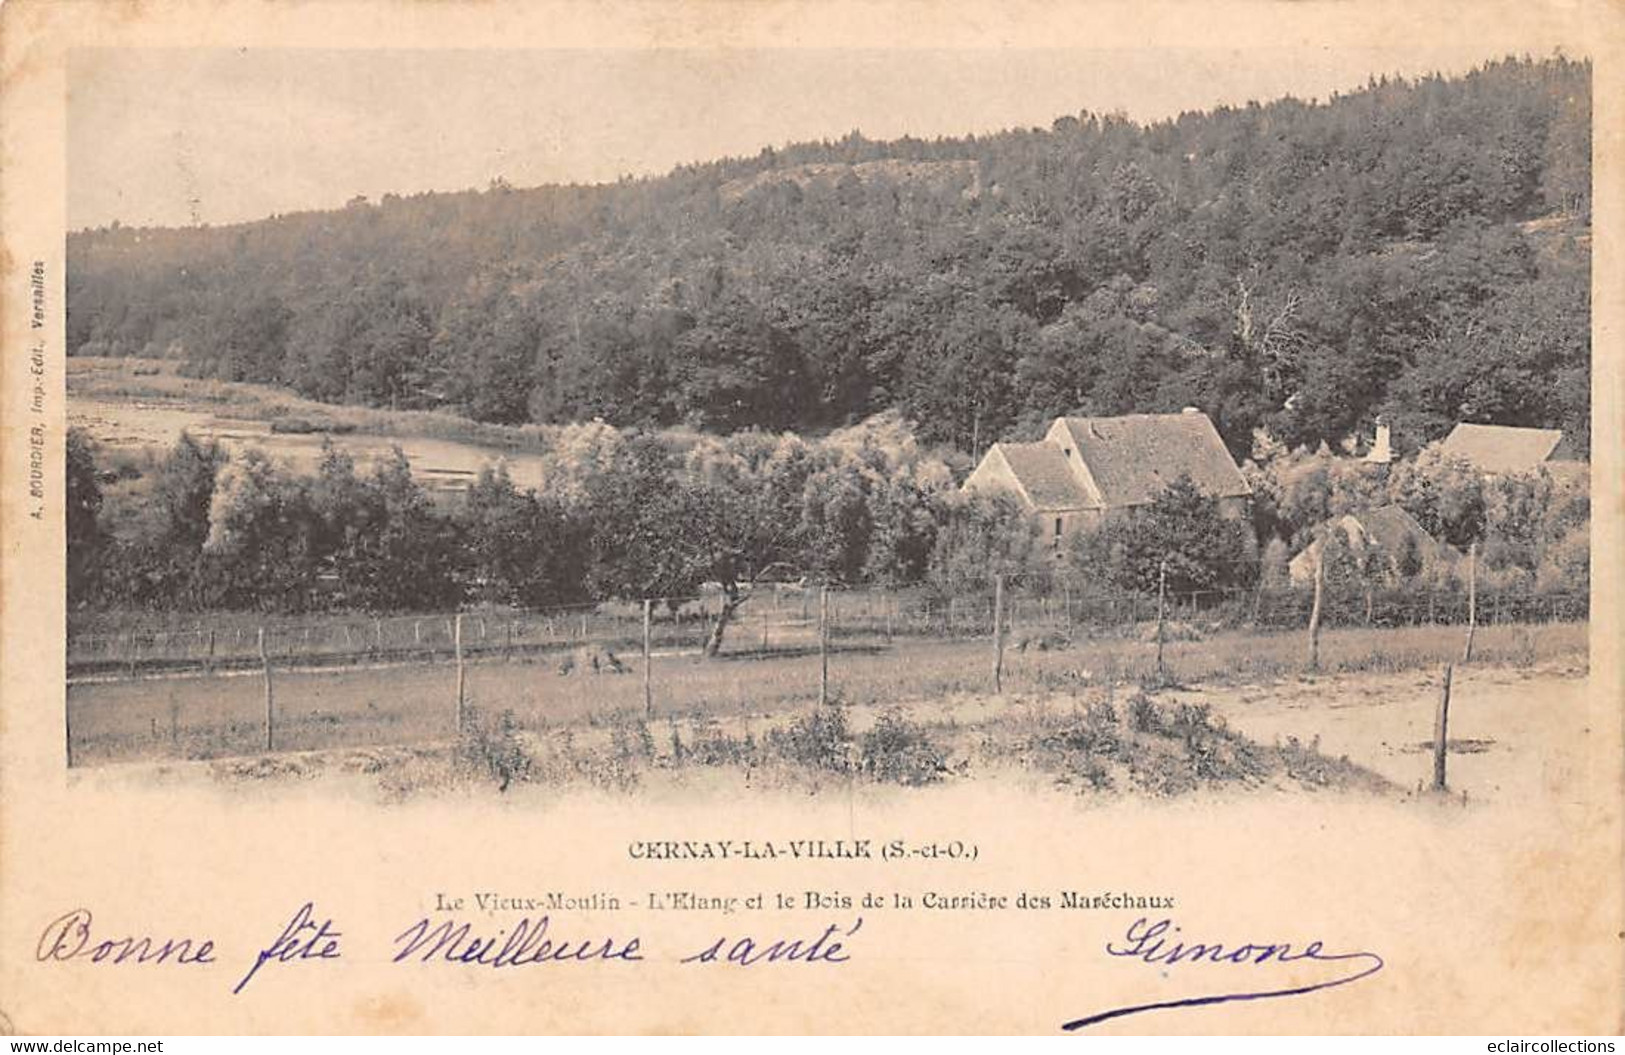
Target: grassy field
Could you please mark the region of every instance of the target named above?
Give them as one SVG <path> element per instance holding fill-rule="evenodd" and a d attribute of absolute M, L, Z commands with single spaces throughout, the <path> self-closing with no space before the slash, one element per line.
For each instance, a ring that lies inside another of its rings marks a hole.
<path fill-rule="evenodd" d="M 265 745 L 265 683 L 257 672 L 77 683 L 69 687 L 68 704 L 75 765 L 168 758 L 204 759 L 260 753 Z M 274 747 L 281 752 L 360 746 L 425 744 L 455 739 L 456 671 L 450 662 L 274 673 Z M 816 652 L 703 660 L 694 654 L 657 656 L 652 673 L 653 710 L 657 719 L 714 720 L 781 717 L 805 709 L 818 697 L 820 662 Z M 466 667 L 465 701 L 488 716 L 509 712 L 517 730 L 607 727 L 644 711 L 643 680 L 636 663 L 627 673 L 559 673 L 558 656 L 544 661 L 481 659 Z M 991 689 L 992 653 L 987 641 L 899 640 L 889 647 L 838 648 L 829 656 L 831 695 L 848 704 L 871 708 L 941 700 L 961 694 L 985 694 Z M 1006 652 L 1005 692 L 1058 696 L 1115 686 L 1158 683 L 1154 645 L 1139 640 L 1112 638 L 1056 649 Z M 1304 633 L 1250 633 L 1217 634 L 1204 640 L 1168 642 L 1165 653 L 1167 681 L 1182 685 L 1260 684 L 1304 674 L 1307 647 Z M 1460 658 L 1464 633 L 1458 626 L 1390 629 L 1332 629 L 1321 635 L 1321 674 L 1376 674 L 1432 669 Z M 1562 623 L 1536 626 L 1506 625 L 1478 629 L 1474 664 L 1517 668 L 1560 657 L 1585 659 L 1587 624 Z"/>

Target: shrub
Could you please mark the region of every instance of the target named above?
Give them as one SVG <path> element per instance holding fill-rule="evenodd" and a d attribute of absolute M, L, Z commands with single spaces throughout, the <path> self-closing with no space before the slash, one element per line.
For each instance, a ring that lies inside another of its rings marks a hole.
<path fill-rule="evenodd" d="M 1089 704 L 1078 721 L 1044 738 L 1043 747 L 1075 754 L 1082 754 L 1094 759 L 1111 758 L 1121 755 L 1123 746 L 1119 731 L 1118 718 L 1114 707 L 1108 701 L 1098 700 Z"/>
<path fill-rule="evenodd" d="M 1130 702 L 1129 709 L 1131 727 L 1138 733 L 1149 733 L 1157 731 L 1160 725 L 1160 716 L 1156 705 L 1144 692 L 1135 695 Z"/>
<path fill-rule="evenodd" d="M 733 737 L 721 730 L 713 719 L 697 720 L 691 727 L 690 742 L 682 748 L 682 761 L 705 766 L 718 766 L 741 765 L 748 767 L 756 763 L 757 747 L 754 737 L 748 734 L 742 738 Z M 674 745 L 679 743 L 675 725 L 672 732 Z"/>
<path fill-rule="evenodd" d="M 908 720 L 897 711 L 889 711 L 879 717 L 873 728 L 862 737 L 860 745 L 861 768 L 865 774 L 879 781 L 917 786 L 938 781 L 945 768 L 946 755 L 921 726 Z"/>
<path fill-rule="evenodd" d="M 464 725 L 459 735 L 456 752 L 457 765 L 465 771 L 491 779 L 497 784 L 499 792 L 505 792 L 514 780 L 530 780 L 535 762 L 518 736 L 518 725 L 513 710 L 504 710 L 492 718 L 471 707 L 465 715 Z"/>
<path fill-rule="evenodd" d="M 611 743 L 616 759 L 623 765 L 631 769 L 636 764 L 651 761 L 654 755 L 654 744 L 653 737 L 645 721 L 640 718 L 632 717 L 615 722 L 611 729 Z"/>
<path fill-rule="evenodd" d="M 769 743 L 775 752 L 787 760 L 803 766 L 840 773 L 848 772 L 852 767 L 850 752 L 852 740 L 848 730 L 844 709 L 839 704 L 819 708 L 792 721 L 787 728 L 770 734 Z"/>
<path fill-rule="evenodd" d="M 1590 541 L 1588 524 L 1583 524 L 1569 530 L 1564 536 L 1546 547 L 1535 574 L 1536 588 L 1543 592 L 1588 592 L 1590 584 Z"/>

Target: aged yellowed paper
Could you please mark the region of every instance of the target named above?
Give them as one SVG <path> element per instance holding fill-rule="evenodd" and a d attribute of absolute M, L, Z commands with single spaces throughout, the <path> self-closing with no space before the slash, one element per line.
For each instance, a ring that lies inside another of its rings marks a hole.
<path fill-rule="evenodd" d="M 1617 3 L 323 3 L 8 3 L 0 11 L 0 389 L 0 1024 L 17 1033 L 1617 1033 L 1625 1023 L 1620 449 L 1623 11 Z"/>

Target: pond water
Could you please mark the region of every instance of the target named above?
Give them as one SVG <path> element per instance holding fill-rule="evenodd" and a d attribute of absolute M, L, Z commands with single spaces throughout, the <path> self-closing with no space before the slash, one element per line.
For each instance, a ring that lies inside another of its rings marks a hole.
<path fill-rule="evenodd" d="M 184 429 L 199 440 L 216 440 L 229 450 L 258 447 L 291 471 L 302 474 L 314 473 L 320 462 L 323 434 L 273 434 L 268 421 L 237 418 L 172 401 L 111 401 L 70 397 L 66 406 L 69 426 L 82 428 L 103 447 L 111 451 L 173 446 Z M 428 437 L 356 433 L 332 435 L 333 445 L 349 453 L 362 472 L 399 445 L 411 463 L 415 479 L 434 490 L 462 490 L 472 483 L 483 466 L 505 458 L 513 481 L 522 490 L 541 487 L 543 464 L 541 455 Z"/>

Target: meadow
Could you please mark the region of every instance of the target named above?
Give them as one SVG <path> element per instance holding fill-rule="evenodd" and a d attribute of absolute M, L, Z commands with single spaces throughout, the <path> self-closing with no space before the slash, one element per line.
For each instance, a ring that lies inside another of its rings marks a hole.
<path fill-rule="evenodd" d="M 776 651 L 747 651 L 706 660 L 693 651 L 656 651 L 650 669 L 650 708 L 646 715 L 641 661 L 635 656 L 616 657 L 622 672 L 593 672 L 589 660 L 602 652 L 560 651 L 472 656 L 464 670 L 464 707 L 488 715 L 507 715 L 515 731 L 611 725 L 630 717 L 663 720 L 776 720 L 811 709 L 819 697 L 822 660 L 816 649 L 791 643 Z M 161 759 L 210 759 L 262 753 L 266 747 L 266 693 L 263 673 L 252 670 L 78 681 L 68 687 L 68 714 L 74 765 Z M 1069 641 L 1015 641 L 1004 655 L 1002 692 L 1062 697 L 1103 687 L 1255 685 L 1297 679 L 1308 673 L 1304 632 L 1223 631 L 1165 643 L 1163 671 L 1157 671 L 1156 646 L 1141 634 L 1117 631 L 1078 636 Z M 272 669 L 272 747 L 279 752 L 443 742 L 456 739 L 458 672 L 445 655 L 433 662 L 347 666 L 328 669 Z M 967 695 L 992 696 L 993 652 L 989 639 L 875 638 L 835 639 L 828 658 L 830 700 L 869 709 L 908 703 L 929 712 L 934 702 Z M 1321 632 L 1318 675 L 1379 675 L 1434 668 L 1461 660 L 1464 632 L 1460 626 L 1333 628 Z M 1525 668 L 1553 659 L 1582 660 L 1587 652 L 1587 624 L 1570 622 L 1537 625 L 1507 624 L 1477 628 L 1474 666 Z"/>

